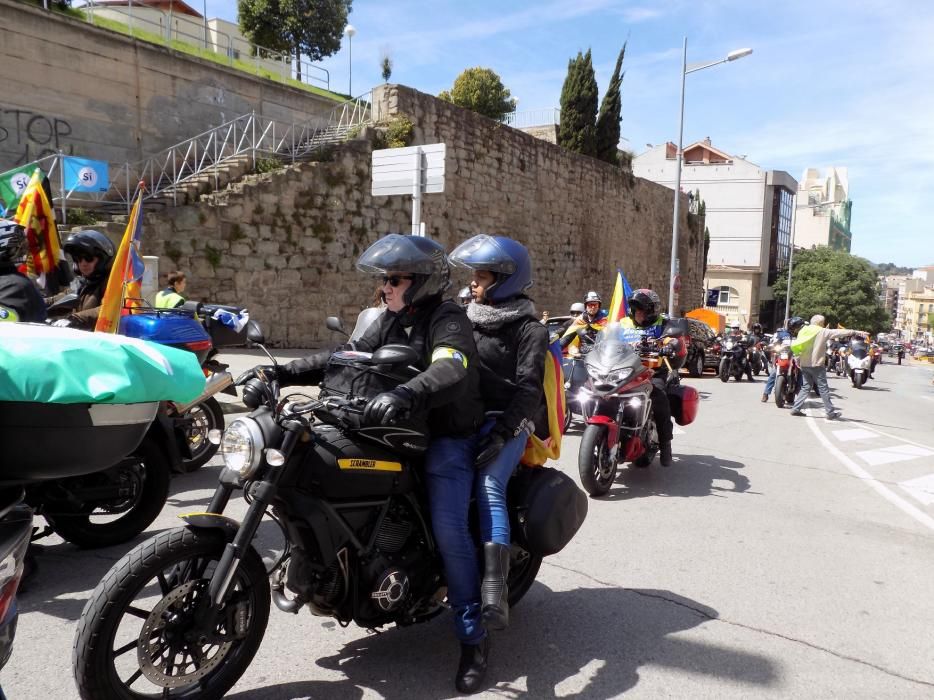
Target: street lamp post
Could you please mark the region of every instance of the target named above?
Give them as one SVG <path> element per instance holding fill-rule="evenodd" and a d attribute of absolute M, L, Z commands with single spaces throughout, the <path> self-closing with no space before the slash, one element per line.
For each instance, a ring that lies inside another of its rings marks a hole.
<path fill-rule="evenodd" d="M 345 34 L 348 38 L 349 68 L 349 88 L 348 92 L 350 97 L 353 98 L 352 83 L 352 39 L 356 32 L 356 28 L 349 24 L 345 28 Z"/>
<path fill-rule="evenodd" d="M 681 176 L 683 156 L 683 131 L 686 75 L 695 72 L 727 62 L 731 62 L 749 55 L 754 51 L 750 48 L 739 49 L 729 53 L 726 58 L 706 63 L 687 65 L 687 36 L 683 42 L 679 128 L 678 145 L 676 156 L 676 174 L 674 198 L 674 213 L 673 218 L 671 260 L 669 288 L 669 316 L 674 316 L 675 312 L 674 300 L 676 279 L 679 273 L 678 256 L 678 248 Z"/>

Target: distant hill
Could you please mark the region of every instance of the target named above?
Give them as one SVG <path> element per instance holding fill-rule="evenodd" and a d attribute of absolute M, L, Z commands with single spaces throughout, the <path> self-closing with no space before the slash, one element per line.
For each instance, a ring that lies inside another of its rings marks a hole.
<path fill-rule="evenodd" d="M 893 263 L 875 263 L 869 262 L 879 275 L 910 275 L 914 268 L 897 266 Z"/>

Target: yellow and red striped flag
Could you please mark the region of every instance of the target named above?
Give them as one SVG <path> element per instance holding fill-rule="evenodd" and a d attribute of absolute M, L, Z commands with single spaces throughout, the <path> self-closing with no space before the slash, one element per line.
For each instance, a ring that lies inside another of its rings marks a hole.
<path fill-rule="evenodd" d="M 564 426 L 566 400 L 562 364 L 562 353 L 560 343 L 556 341 L 549 346 L 545 356 L 545 369 L 543 385 L 547 411 L 549 435 L 543 440 L 533 434 L 529 437 L 525 451 L 519 461 L 528 466 L 541 466 L 549 459 L 559 459 Z"/>
<path fill-rule="evenodd" d="M 626 278 L 618 267 L 617 275 L 611 300 L 607 318 L 609 323 L 617 323 L 628 314 L 628 299 L 632 294 L 632 290 Z"/>
<path fill-rule="evenodd" d="M 125 308 L 140 306 L 142 297 L 141 284 L 145 266 L 139 250 L 142 227 L 142 204 L 143 188 L 140 187 L 137 199 L 133 206 L 123 238 L 115 256 L 95 328 L 96 332 L 116 333 L 119 328 L 119 322 Z"/>
<path fill-rule="evenodd" d="M 37 275 L 51 273 L 63 257 L 59 238 L 52 209 L 41 183 L 41 171 L 37 168 L 31 178 L 18 204 L 15 219 L 26 231 L 28 252 L 27 269 Z"/>

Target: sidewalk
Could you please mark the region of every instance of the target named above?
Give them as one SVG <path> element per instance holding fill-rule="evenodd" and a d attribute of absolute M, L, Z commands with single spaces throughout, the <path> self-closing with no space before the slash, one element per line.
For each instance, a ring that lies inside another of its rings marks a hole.
<path fill-rule="evenodd" d="M 269 359 L 263 351 L 258 348 L 231 348 L 222 350 L 217 356 L 217 360 L 229 365 L 228 370 L 235 379 L 244 372 L 258 365 L 266 365 L 271 364 Z M 239 388 L 237 397 L 224 393 L 219 393 L 214 396 L 221 405 L 222 410 L 226 414 L 247 412 L 249 409 L 241 402 Z M 279 364 L 284 364 L 292 360 L 306 356 L 316 351 L 307 349 L 269 349 Z"/>

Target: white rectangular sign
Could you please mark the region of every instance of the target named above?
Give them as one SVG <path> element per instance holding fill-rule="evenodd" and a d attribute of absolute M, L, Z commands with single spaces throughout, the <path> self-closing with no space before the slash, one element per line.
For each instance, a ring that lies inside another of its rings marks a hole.
<path fill-rule="evenodd" d="M 420 146 L 377 150 L 372 152 L 372 179 L 371 192 L 372 196 L 412 195 L 416 176 L 416 162 L 421 151 L 421 193 L 440 193 L 444 191 L 445 160 L 445 143 L 439 143 Z"/>

